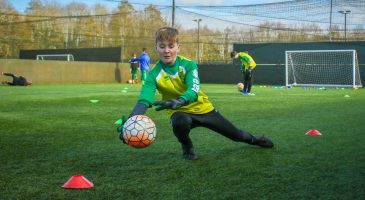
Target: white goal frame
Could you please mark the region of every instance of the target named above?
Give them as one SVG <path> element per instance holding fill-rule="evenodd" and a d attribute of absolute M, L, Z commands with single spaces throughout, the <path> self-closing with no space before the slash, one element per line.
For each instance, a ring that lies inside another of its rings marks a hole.
<path fill-rule="evenodd" d="M 356 50 L 296 50 L 294 51 L 285 51 L 285 70 L 286 86 L 307 86 L 350 87 L 355 88 L 362 87 L 360 76 L 359 67 Z M 339 58 L 336 60 L 326 60 L 326 56 L 328 57 L 327 59 L 331 59 L 337 56 L 328 56 L 328 53 L 339 55 L 347 54 L 347 58 L 346 63 Z M 306 55 L 310 54 L 314 55 L 312 56 L 313 60 L 297 61 Z M 325 80 L 325 78 L 320 80 L 314 80 L 318 77 L 324 77 L 326 76 L 332 79 Z M 323 58 L 324 61 L 319 62 L 317 58 Z M 331 71 L 326 69 L 334 69 Z"/>
<path fill-rule="evenodd" d="M 74 58 L 72 54 L 47 54 L 43 55 L 38 55 L 36 56 L 36 60 L 53 60 L 74 61 Z M 66 59 L 46 59 L 49 58 L 53 58 L 56 57 L 62 57 Z"/>

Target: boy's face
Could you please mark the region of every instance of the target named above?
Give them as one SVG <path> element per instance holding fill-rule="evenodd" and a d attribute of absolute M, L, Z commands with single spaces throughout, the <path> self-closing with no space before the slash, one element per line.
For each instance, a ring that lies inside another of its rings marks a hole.
<path fill-rule="evenodd" d="M 180 45 L 176 42 L 172 42 L 168 41 L 164 40 L 166 41 L 158 41 L 157 44 L 157 51 L 159 55 L 160 60 L 165 64 L 167 65 L 171 65 L 175 63 L 177 54 L 178 54 L 180 49 Z"/>
<path fill-rule="evenodd" d="M 234 59 L 236 59 L 240 56 L 239 55 L 236 51 L 234 54 Z"/>

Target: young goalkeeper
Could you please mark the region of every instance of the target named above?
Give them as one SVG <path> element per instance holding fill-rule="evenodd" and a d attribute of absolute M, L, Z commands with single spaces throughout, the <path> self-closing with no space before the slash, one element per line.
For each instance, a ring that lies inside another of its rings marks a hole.
<path fill-rule="evenodd" d="M 209 97 L 200 90 L 200 82 L 196 63 L 182 56 L 178 55 L 180 48 L 177 29 L 169 27 L 162 27 L 156 33 L 156 42 L 157 50 L 160 59 L 155 66 L 149 73 L 146 81 L 142 88 L 138 101 L 131 113 L 129 117 L 136 115 L 145 114 L 148 108 L 155 106 L 156 111 L 166 110 L 170 116 L 170 121 L 173 132 L 181 144 L 183 153 L 183 158 L 191 160 L 198 159 L 194 151 L 193 144 L 189 136 L 190 130 L 196 127 L 206 127 L 236 142 L 244 142 L 250 144 L 268 148 L 272 148 L 273 144 L 269 139 L 252 135 L 246 131 L 237 128 L 218 112 L 207 98 Z M 156 102 L 154 98 L 157 89 L 162 96 L 162 100 Z"/>

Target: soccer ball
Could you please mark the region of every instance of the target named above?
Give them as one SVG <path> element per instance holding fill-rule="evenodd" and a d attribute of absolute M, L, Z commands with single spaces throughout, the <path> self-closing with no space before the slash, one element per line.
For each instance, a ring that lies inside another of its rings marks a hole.
<path fill-rule="evenodd" d="M 156 127 L 154 122 L 148 117 L 144 115 L 135 115 L 127 120 L 124 125 L 123 128 L 123 138 L 126 144 L 136 148 L 143 148 L 148 146 L 154 142 L 156 135 Z"/>
<path fill-rule="evenodd" d="M 242 83 L 238 83 L 237 86 L 237 90 L 240 91 L 244 89 L 244 84 Z"/>

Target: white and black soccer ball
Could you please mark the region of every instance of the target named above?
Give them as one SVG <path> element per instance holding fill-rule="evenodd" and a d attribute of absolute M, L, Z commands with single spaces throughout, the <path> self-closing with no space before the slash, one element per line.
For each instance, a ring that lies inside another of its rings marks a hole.
<path fill-rule="evenodd" d="M 125 143 L 133 147 L 138 148 L 143 148 L 148 146 L 152 144 L 154 141 L 156 137 L 156 127 L 154 122 L 148 117 L 144 115 L 136 115 L 131 117 L 125 122 L 125 123 L 123 127 L 123 138 Z"/>
<path fill-rule="evenodd" d="M 244 89 L 244 84 L 240 82 L 240 83 L 237 84 L 237 90 L 240 91 Z"/>

